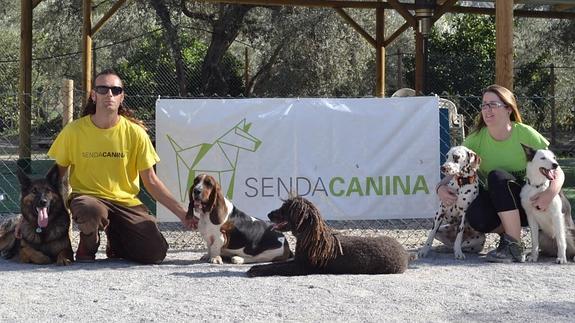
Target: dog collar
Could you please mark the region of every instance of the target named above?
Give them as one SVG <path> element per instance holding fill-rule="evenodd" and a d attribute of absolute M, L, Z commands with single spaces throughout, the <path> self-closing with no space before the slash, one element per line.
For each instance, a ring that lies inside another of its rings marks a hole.
<path fill-rule="evenodd" d="M 459 186 L 467 185 L 468 184 L 472 184 L 476 182 L 477 180 L 477 175 L 471 175 L 473 176 L 463 177 L 457 177 L 457 179 L 456 179 Z"/>
<path fill-rule="evenodd" d="M 531 184 L 531 183 L 528 177 L 525 177 L 525 182 L 529 185 L 538 189 L 539 188 L 543 186 L 544 184 L 545 183 L 538 184 L 540 185 L 535 185 Z"/>

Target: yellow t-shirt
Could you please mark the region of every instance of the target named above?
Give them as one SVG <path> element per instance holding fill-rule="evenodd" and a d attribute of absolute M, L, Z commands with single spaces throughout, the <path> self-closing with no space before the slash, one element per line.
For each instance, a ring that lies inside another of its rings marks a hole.
<path fill-rule="evenodd" d="M 90 116 L 85 116 L 70 123 L 61 131 L 52 145 L 48 153 L 50 157 L 54 158 L 57 164 L 63 166 L 70 166 L 70 183 L 73 193 L 90 195 L 110 200 L 125 206 L 135 206 L 143 203 L 136 196 L 140 192 L 139 179 L 139 171 L 150 168 L 160 160 L 145 130 L 141 127 L 121 116 L 117 125 L 108 129 L 101 129 L 95 126 L 91 120 Z"/>

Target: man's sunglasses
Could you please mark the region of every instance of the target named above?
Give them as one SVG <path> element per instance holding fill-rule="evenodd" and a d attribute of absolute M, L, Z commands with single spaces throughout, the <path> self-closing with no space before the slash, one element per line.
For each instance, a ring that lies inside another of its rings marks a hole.
<path fill-rule="evenodd" d="M 95 86 L 94 89 L 95 92 L 99 94 L 104 95 L 108 93 L 111 89 L 111 91 L 114 97 L 115 96 L 119 95 L 123 92 L 123 88 L 122 87 L 112 86 L 114 87 L 102 86 Z"/>

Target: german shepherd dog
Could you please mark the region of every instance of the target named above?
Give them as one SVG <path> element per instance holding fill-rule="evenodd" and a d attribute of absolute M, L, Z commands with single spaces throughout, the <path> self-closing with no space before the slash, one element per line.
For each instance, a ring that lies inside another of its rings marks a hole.
<path fill-rule="evenodd" d="M 55 262 L 59 265 L 70 265 L 73 261 L 73 253 L 70 236 L 71 232 L 71 222 L 70 215 L 65 206 L 61 191 L 61 183 L 58 176 L 58 168 L 55 164 L 49 171 L 45 178 L 31 179 L 19 169 L 17 174 L 21 187 L 21 214 L 15 217 L 10 218 L 0 225 L 0 251 L 2 256 L 8 259 L 17 255 L 21 263 L 48 264 Z M 16 239 L 14 233 L 18 223 L 20 223 L 21 239 Z"/>

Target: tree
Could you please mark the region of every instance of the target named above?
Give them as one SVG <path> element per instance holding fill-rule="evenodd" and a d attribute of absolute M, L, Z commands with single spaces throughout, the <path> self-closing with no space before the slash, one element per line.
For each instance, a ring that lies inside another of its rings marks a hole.
<path fill-rule="evenodd" d="M 164 31 L 160 30 L 152 31 L 139 39 L 138 44 L 138 49 L 134 50 L 115 66 L 122 77 L 127 90 L 126 104 L 130 107 L 136 109 L 139 117 L 145 120 L 152 120 L 154 116 L 154 107 L 157 96 L 178 97 L 182 96 L 180 90 L 180 85 L 173 77 L 176 69 L 172 51 L 169 44 L 165 43 Z M 207 51 L 208 46 L 191 34 L 186 32 L 180 32 L 178 41 L 182 47 L 181 53 L 183 68 L 186 73 L 186 88 L 189 95 L 200 96 L 202 89 L 200 77 L 202 63 Z M 243 92 L 241 84 L 241 63 L 230 54 L 226 53 L 223 58 L 220 68 L 226 76 L 226 80 L 229 84 L 228 89 L 231 95 L 236 96 Z"/>
<path fill-rule="evenodd" d="M 256 96 L 326 96 L 345 97 L 374 95 L 375 53 L 374 48 L 341 19 L 334 10 L 326 9 L 292 8 L 287 7 L 270 13 L 267 17 L 269 28 L 261 37 L 262 41 L 256 48 L 262 48 L 260 56 L 265 57 L 275 57 L 275 62 L 272 68 L 266 71 L 267 75 L 253 89 Z M 347 12 L 368 31 L 374 28 L 373 12 L 361 10 Z"/>
<path fill-rule="evenodd" d="M 204 94 L 230 94 L 226 87 L 229 83 L 220 67 L 223 53 L 232 51 L 239 56 L 243 56 L 243 51 L 238 53 L 238 46 L 232 46 L 233 42 L 241 43 L 250 48 L 250 61 L 251 73 L 245 84 L 247 95 L 264 96 L 282 96 L 291 95 L 314 96 L 361 96 L 373 94 L 374 85 L 375 51 L 369 44 L 341 20 L 333 9 L 313 9 L 297 7 L 260 7 L 229 5 L 209 5 L 182 0 L 182 12 L 196 22 L 204 23 L 210 29 L 209 46 L 202 67 L 201 80 Z M 368 31 L 374 28 L 373 12 L 348 10 Z M 392 16 L 390 21 L 398 20 Z"/>
<path fill-rule="evenodd" d="M 553 81 L 550 68 L 546 62 L 550 60 L 548 54 L 542 54 L 532 61 L 523 65 L 518 70 L 516 77 L 517 78 L 515 95 L 525 97 L 522 107 L 524 118 L 526 118 L 531 125 L 538 129 L 542 129 L 546 120 L 544 119 L 548 114 L 546 107 L 546 102 L 548 97 L 554 96 L 554 93 L 550 93 Z"/>
<path fill-rule="evenodd" d="M 222 68 L 222 59 L 232 43 L 238 36 L 242 30 L 244 25 L 244 19 L 248 13 L 255 6 L 218 4 L 220 5 L 215 5 L 216 10 L 209 14 L 193 11 L 187 7 L 186 0 L 181 0 L 181 6 L 182 12 L 187 16 L 193 19 L 199 19 L 210 25 L 212 30 L 209 46 L 202 64 L 201 73 L 201 92 L 205 95 L 213 95 L 211 94 L 225 95 L 230 94 L 228 83 L 226 80 L 226 75 Z"/>
<path fill-rule="evenodd" d="M 575 83 L 575 47 L 574 43 L 575 39 L 575 24 L 572 20 L 544 19 L 519 19 L 516 24 L 515 50 L 516 58 L 516 78 L 514 90 L 518 97 L 525 121 L 540 130 L 548 129 L 551 124 L 550 113 L 551 106 L 555 109 L 557 125 L 559 129 L 563 128 L 568 129 L 574 127 L 575 114 L 573 108 L 575 101 L 572 94 Z"/>
<path fill-rule="evenodd" d="M 159 18 L 164 30 L 163 34 L 167 43 L 170 45 L 171 53 L 175 63 L 176 76 L 179 87 L 179 96 L 187 96 L 186 75 L 185 65 L 182 55 L 182 50 L 178 34 L 178 30 L 172 23 L 169 10 L 163 1 L 150 0 L 149 3 L 154 9 Z"/>
<path fill-rule="evenodd" d="M 493 17 L 473 15 L 457 15 L 447 16 L 444 26 L 436 25 L 429 38 L 429 55 L 427 80 L 431 92 L 439 94 L 444 93 L 464 95 L 478 95 L 484 87 L 494 82 L 495 70 L 494 66 L 495 46 L 495 26 Z M 414 82 L 414 60 L 410 59 L 407 71 L 408 82 Z"/>

